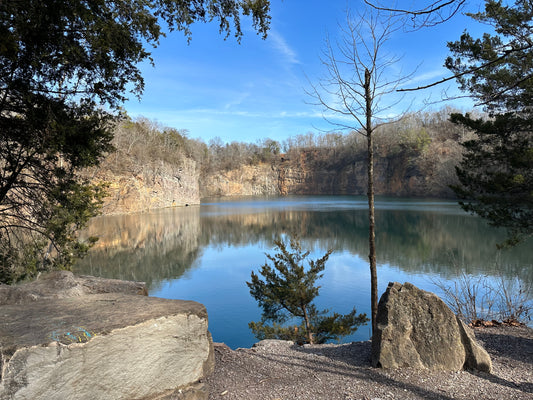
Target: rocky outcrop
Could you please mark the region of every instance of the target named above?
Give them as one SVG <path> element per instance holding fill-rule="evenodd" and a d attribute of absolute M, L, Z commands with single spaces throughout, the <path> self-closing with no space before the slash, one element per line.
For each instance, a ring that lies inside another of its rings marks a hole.
<path fill-rule="evenodd" d="M 207 329 L 207 314 L 204 306 L 196 302 L 171 300 L 121 293 L 124 288 L 127 293 L 136 293 L 139 283 L 123 284 L 106 279 L 75 277 L 66 273 L 36 281 L 33 291 L 30 284 L 12 288 L 16 294 L 7 293 L 11 288 L 1 287 L 2 298 L 5 302 L 0 308 L 0 399 L 140 399 L 168 395 L 175 398 L 205 399 L 207 395 L 198 381 L 212 371 L 214 364 L 212 340 Z"/>
<path fill-rule="evenodd" d="M 258 196 L 279 195 L 280 193 L 277 185 L 278 181 L 278 172 L 274 165 L 265 163 L 253 166 L 245 165 L 238 169 L 227 171 L 218 171 L 207 176 L 202 180 L 201 189 L 201 197 L 232 196 Z"/>
<path fill-rule="evenodd" d="M 464 369 L 477 370 L 487 372 L 491 372 L 491 361 L 489 355 L 476 341 L 471 330 L 453 313 L 439 297 L 432 293 L 421 290 L 411 284 L 389 283 L 388 288 L 379 301 L 377 321 L 377 328 L 372 341 L 372 362 L 375 367 L 390 368 L 410 367 L 437 370 L 447 370 L 456 371 Z"/>
<path fill-rule="evenodd" d="M 93 180 L 97 182 L 104 182 L 108 183 L 107 192 L 102 209 L 103 214 L 117 214 L 139 212 L 156 209 L 189 205 L 194 204 L 200 204 L 199 172 L 195 161 L 185 158 L 179 168 L 162 162 L 157 168 L 150 168 L 137 172 L 118 174 L 105 169 L 105 163 L 99 171 L 95 172 Z"/>
<path fill-rule="evenodd" d="M 367 191 L 367 172 L 366 157 L 362 156 L 357 157 L 352 160 L 330 165 L 321 165 L 304 153 L 300 153 L 298 159 L 283 162 L 279 164 L 279 173 L 283 178 L 280 186 L 289 194 L 318 194 L 365 195 Z M 428 186 L 427 178 L 422 171 L 408 162 L 407 158 L 400 156 L 394 156 L 382 157 L 376 156 L 374 168 L 374 189 L 376 195 L 401 196 L 413 197 L 426 196 L 449 197 L 451 192 L 448 187 L 436 191 Z"/>
<path fill-rule="evenodd" d="M 261 164 L 254 166 L 244 166 L 238 169 L 227 171 L 220 171 L 202 178 L 201 189 L 201 197 L 228 196 L 276 195 L 318 195 L 322 194 L 339 195 L 365 195 L 367 191 L 367 181 L 366 160 L 363 156 L 348 162 L 339 160 L 338 164 L 324 165 L 316 160 L 309 154 L 302 152 L 294 159 L 287 159 L 283 158 L 270 164 Z M 407 158 L 400 156 L 390 156 L 388 157 L 376 157 L 374 170 L 375 174 L 374 186 L 376 195 L 415 197 L 451 197 L 452 193 L 447 185 L 436 185 L 427 171 L 423 171 L 418 167 L 409 162 Z"/>

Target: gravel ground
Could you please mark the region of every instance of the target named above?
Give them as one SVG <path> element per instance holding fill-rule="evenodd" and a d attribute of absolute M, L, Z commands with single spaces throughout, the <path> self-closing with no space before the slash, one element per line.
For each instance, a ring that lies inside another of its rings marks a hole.
<path fill-rule="evenodd" d="M 493 374 L 463 371 L 457 372 L 433 372 L 413 369 L 385 370 L 372 368 L 370 364 L 370 342 L 357 342 L 340 345 L 314 345 L 296 346 L 292 342 L 270 341 L 261 342 L 251 349 L 232 350 L 224 344 L 215 344 L 216 371 L 204 381 L 209 391 L 209 399 L 241 399 L 262 400 L 316 399 L 339 400 L 361 399 L 370 400 L 401 399 L 496 399 L 500 400 L 523 399 L 533 400 L 533 329 L 525 327 L 476 328 L 476 336 L 482 343 L 491 356 L 493 364 Z"/>

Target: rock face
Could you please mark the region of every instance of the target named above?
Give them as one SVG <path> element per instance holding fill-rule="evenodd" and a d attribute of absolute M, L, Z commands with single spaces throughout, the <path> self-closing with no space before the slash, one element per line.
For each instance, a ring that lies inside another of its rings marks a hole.
<path fill-rule="evenodd" d="M 132 173 L 114 174 L 102 168 L 96 175 L 96 182 L 104 181 L 109 183 L 106 197 L 101 211 L 106 215 L 137 212 L 172 207 L 176 207 L 200 203 L 199 171 L 195 162 L 189 159 L 185 159 L 182 166 L 178 168 L 162 162 L 158 169 L 148 169 L 142 172 Z"/>
<path fill-rule="evenodd" d="M 279 195 L 278 184 L 278 173 L 274 165 L 263 163 L 255 166 L 244 165 L 238 169 L 227 171 L 218 171 L 203 178 L 200 187 L 200 193 L 201 197 L 231 196 L 272 196 Z"/>
<path fill-rule="evenodd" d="M 126 283 L 121 287 L 119 281 L 94 278 L 79 278 L 62 272 L 57 280 L 49 277 L 37 282 L 33 298 L 31 284 L 13 288 L 16 294 L 7 294 L 10 288 L 1 287 L 1 299 L 6 302 L 0 306 L 0 399 L 141 399 L 172 394 L 172 398 L 180 399 L 182 393 L 193 399 L 202 399 L 208 396 L 196 383 L 214 368 L 212 339 L 207 329 L 207 314 L 204 306 L 196 302 L 171 300 L 121 293 L 125 286 L 127 293 L 135 293 L 139 284 Z M 107 287 L 112 292 L 103 294 Z"/>
<path fill-rule="evenodd" d="M 477 370 L 487 372 L 491 372 L 491 361 L 487 352 L 476 342 L 472 332 L 446 305 L 439 297 L 434 294 L 421 290 L 411 284 L 389 283 L 388 288 L 381 298 L 378 305 L 377 328 L 372 341 L 372 362 L 374 367 L 391 368 L 409 367 L 436 370 L 447 370 L 456 371 L 464 369 Z"/>
<path fill-rule="evenodd" d="M 358 158 L 347 164 L 325 166 L 313 161 L 313 157 L 303 151 L 296 159 L 286 160 L 277 160 L 267 164 L 263 163 L 255 166 L 244 166 L 240 168 L 228 171 L 220 171 L 202 178 L 200 186 L 201 197 L 229 196 L 288 195 L 318 195 L 322 194 L 337 195 L 364 195 L 367 191 L 366 157 Z M 434 172 L 426 171 L 411 165 L 405 157 L 382 157 L 376 156 L 375 163 L 375 195 L 430 197 L 452 197 L 453 193 L 447 185 L 452 183 L 441 177 L 439 182 L 435 182 Z"/>

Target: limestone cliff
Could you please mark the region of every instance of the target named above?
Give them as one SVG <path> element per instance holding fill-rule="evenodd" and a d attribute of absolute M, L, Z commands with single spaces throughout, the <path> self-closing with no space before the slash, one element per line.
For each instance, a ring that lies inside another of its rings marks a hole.
<path fill-rule="evenodd" d="M 200 187 L 201 197 L 230 196 L 261 196 L 285 194 L 281 192 L 278 186 L 279 174 L 279 167 L 273 164 L 262 163 L 255 166 L 245 165 L 237 169 L 209 174 L 203 178 Z"/>
<path fill-rule="evenodd" d="M 107 182 L 109 186 L 107 190 L 108 194 L 104 201 L 102 212 L 107 215 L 147 211 L 148 210 L 196 204 L 200 204 L 199 174 L 195 161 L 188 159 L 184 159 L 179 167 L 177 167 L 162 163 L 156 168 L 146 168 L 137 172 L 135 171 L 128 173 L 112 172 L 104 166 L 94 174 L 95 180 Z"/>
<path fill-rule="evenodd" d="M 330 194 L 363 195 L 367 193 L 367 182 L 366 161 L 363 157 L 355 159 L 351 162 L 318 166 L 316 161 L 312 160 L 309 154 L 301 152 L 296 159 L 290 159 L 282 158 L 270 164 L 261 164 L 252 167 L 248 166 L 228 171 L 222 171 L 202 179 L 201 190 L 201 197 L 220 196 L 251 195 Z M 401 156 L 390 156 L 388 157 L 377 157 L 375 161 L 375 194 L 379 195 L 413 197 L 451 197 L 452 193 L 445 182 L 435 180 L 435 166 L 428 167 L 425 171 L 420 165 L 412 163 L 408 158 Z"/>
<path fill-rule="evenodd" d="M 283 155 L 268 163 L 248 164 L 229 170 L 222 170 L 201 174 L 196 162 L 189 158 L 183 158 L 178 167 L 161 161 L 141 168 L 131 168 L 132 172 L 119 172 L 115 169 L 106 167 L 105 163 L 94 175 L 95 179 L 108 182 L 109 186 L 103 209 L 103 214 L 116 214 L 136 212 L 179 206 L 200 204 L 200 198 L 222 196 L 256 196 L 337 194 L 344 195 L 365 195 L 367 190 L 366 160 L 364 154 L 347 159 L 324 160 L 310 152 L 301 151 L 291 158 Z M 375 195 L 411 197 L 435 197 L 446 198 L 454 196 L 448 186 L 455 178 L 453 171 L 454 159 L 447 160 L 450 165 L 436 160 L 431 156 L 416 159 L 410 158 L 405 154 L 399 153 L 375 158 Z"/>
<path fill-rule="evenodd" d="M 286 147 L 287 154 L 279 154 L 281 148 L 278 142 L 272 141 L 258 145 L 234 142 L 226 144 L 214 142 L 208 145 L 198 140 L 188 139 L 186 133 L 170 128 L 163 128 L 147 120 L 134 121 L 126 119 L 116 127 L 113 141 L 116 151 L 108 155 L 97 171 L 87 171 L 86 177 L 98 182 L 109 182 L 109 189 L 103 210 L 104 214 L 116 214 L 138 212 L 169 207 L 199 204 L 201 198 L 219 196 L 281 196 L 294 194 L 311 195 L 330 194 L 363 195 L 367 193 L 366 146 L 356 134 L 295 137 Z M 468 139 L 467 135 L 449 122 L 447 111 L 439 115 L 417 115 L 382 129 L 375 142 L 375 194 L 380 195 L 409 197 L 453 197 L 448 185 L 456 183 L 454 166 L 461 160 L 462 148 L 460 142 Z"/>
<path fill-rule="evenodd" d="M 304 159 L 300 159 L 295 162 L 281 163 L 279 169 L 284 171 L 279 175 L 283 177 L 280 185 L 287 194 L 331 194 L 364 195 L 367 191 L 367 176 L 366 159 L 357 159 L 352 163 L 331 168 L 312 168 Z M 425 179 L 421 171 L 407 164 L 403 158 L 395 157 L 387 157 L 381 158 L 377 157 L 374 165 L 375 179 L 375 194 L 393 196 L 428 196 L 430 191 L 426 184 Z M 443 192 L 435 195 L 445 195 Z"/>

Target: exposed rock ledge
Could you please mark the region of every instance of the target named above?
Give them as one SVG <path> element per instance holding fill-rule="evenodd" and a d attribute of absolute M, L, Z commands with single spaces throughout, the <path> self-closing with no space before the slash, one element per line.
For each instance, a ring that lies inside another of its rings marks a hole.
<path fill-rule="evenodd" d="M 167 300 L 132 294 L 146 291 L 142 284 L 87 277 L 74 277 L 71 273 L 61 272 L 29 284 L 12 287 L 0 286 L 0 399 L 140 399 L 173 394 L 172 398 L 178 399 L 186 392 L 195 399 L 206 398 L 207 394 L 196 383 L 211 372 L 214 366 L 212 339 L 207 329 L 207 313 L 203 305 L 190 301 Z"/>

